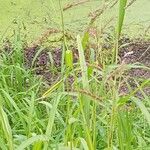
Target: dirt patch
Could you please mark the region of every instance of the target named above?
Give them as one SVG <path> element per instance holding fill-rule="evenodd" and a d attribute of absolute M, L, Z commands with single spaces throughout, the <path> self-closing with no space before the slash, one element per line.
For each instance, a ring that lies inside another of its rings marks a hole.
<path fill-rule="evenodd" d="M 143 41 L 139 39 L 133 40 L 128 39 L 130 38 L 122 38 L 120 41 L 120 50 L 119 55 L 121 60 L 121 64 L 123 62 L 127 64 L 130 64 L 139 63 L 139 65 L 143 65 L 147 67 L 150 67 L 150 42 L 148 41 Z M 61 65 L 62 49 L 60 46 L 59 48 L 55 48 L 49 49 L 51 48 L 45 48 L 38 56 L 34 65 L 36 72 L 36 74 L 41 75 L 42 75 L 47 82 L 51 85 L 60 75 Z M 131 89 L 134 90 L 138 85 L 136 84 L 141 84 L 144 78 L 145 79 L 149 79 L 150 77 L 150 71 L 147 69 L 134 68 L 127 72 L 126 74 L 129 78 L 126 83 L 123 84 L 120 89 L 120 93 L 127 94 Z M 26 65 L 29 67 L 31 67 L 32 62 L 37 52 L 40 48 L 39 46 L 35 46 L 33 47 L 29 47 L 25 49 L 25 53 Z M 72 46 L 72 48 L 74 56 L 74 62 L 76 62 L 78 58 L 78 54 L 77 49 Z M 150 88 L 145 86 L 144 91 L 149 97 L 150 95 Z M 138 97 L 141 97 L 141 92 L 137 92 Z M 129 91 L 128 86 L 128 84 L 131 88 Z M 50 57 L 49 58 L 50 54 L 52 60 L 49 59 Z M 133 77 L 135 78 L 133 80 L 132 76 Z M 138 81 L 137 82 L 137 83 L 134 82 Z"/>
<path fill-rule="evenodd" d="M 131 40 L 128 38 L 123 38 L 120 42 L 120 51 L 119 55 L 121 60 L 121 64 L 123 62 L 127 64 L 130 64 L 139 63 L 139 65 L 143 65 L 149 67 L 150 67 L 150 42 L 148 41 L 143 41 L 139 39 L 135 40 Z M 50 84 L 51 84 L 59 77 L 60 73 L 61 66 L 62 48 L 60 47 L 49 50 L 51 49 L 46 49 L 38 56 L 34 67 L 36 68 L 36 72 L 38 75 L 42 75 L 46 81 Z M 126 83 L 124 83 L 120 89 L 120 93 L 126 94 L 132 89 L 133 91 L 138 85 L 136 84 L 141 84 L 144 78 L 145 79 L 149 79 L 150 77 L 150 71 L 147 69 L 134 68 L 127 72 L 126 74 L 129 78 Z M 26 61 L 29 67 L 31 66 L 32 61 L 35 54 L 39 48 L 40 47 L 33 47 L 31 48 L 27 48 L 25 51 L 25 55 Z M 78 53 L 76 49 L 72 46 L 73 53 L 75 58 L 74 62 L 76 62 L 78 58 Z M 150 88 L 145 86 L 144 91 L 149 97 L 150 93 Z M 51 56 L 53 63 L 49 60 L 48 54 L 51 50 Z M 137 92 L 138 97 L 140 96 L 141 98 L 141 93 Z M 52 65 L 53 65 L 53 72 L 50 67 L 48 67 Z M 130 85 L 131 89 L 129 90 L 127 84 Z M 133 77 L 135 78 L 133 80 L 132 76 Z"/>
<path fill-rule="evenodd" d="M 61 75 L 62 51 L 62 47 L 54 48 L 55 47 L 47 48 L 43 48 L 43 49 L 38 55 L 33 65 L 33 62 L 34 58 L 38 52 L 41 48 L 40 46 L 35 46 L 31 47 L 27 47 L 23 50 L 25 50 L 24 54 L 25 60 L 25 64 L 27 68 L 29 68 L 33 67 L 35 71 L 36 74 L 39 75 L 43 76 L 43 77 L 49 85 L 53 84 L 60 76 Z M 77 61 L 78 57 L 77 49 L 72 47 L 73 53 L 74 63 L 78 62 Z M 73 80 L 71 79 L 70 79 L 68 80 Z"/>
<path fill-rule="evenodd" d="M 38 51 L 40 51 L 41 47 L 42 46 L 36 45 L 34 45 L 30 47 L 25 46 L 24 50 L 25 66 L 28 68 L 34 68 L 36 74 L 39 75 L 43 76 L 43 77 L 50 85 L 52 84 L 60 77 L 61 73 L 61 63 L 62 51 L 62 47 L 55 48 L 55 47 L 43 48 L 41 52 L 37 56 L 36 55 Z M 150 67 L 150 41 L 144 41 L 139 39 L 133 40 L 128 39 L 130 38 L 122 38 L 119 43 L 120 43 L 120 48 L 119 53 L 120 59 L 120 63 L 125 62 L 123 63 L 130 64 L 139 63 L 139 65 L 143 65 L 147 67 Z M 128 78 L 125 84 L 124 82 L 120 89 L 120 93 L 125 94 L 127 94 L 131 89 L 129 90 L 128 86 L 129 84 L 132 89 L 135 89 L 138 85 L 136 84 L 141 84 L 144 79 L 149 79 L 150 77 L 150 69 L 145 69 L 135 68 L 125 73 Z M 78 52 L 76 48 L 72 45 L 70 48 L 73 52 L 74 58 L 74 62 L 77 62 L 78 58 Z M 11 50 L 11 43 L 7 40 L 4 45 L 4 47 L 5 51 L 10 52 Z M 149 97 L 150 95 L 150 87 L 146 87 L 145 86 L 144 91 Z M 139 92 L 137 92 L 138 97 L 141 97 L 142 94 Z M 36 56 L 36 58 L 34 64 L 33 61 L 35 57 Z M 110 48 L 112 46 L 109 46 L 109 50 Z M 71 82 L 73 81 L 72 79 Z"/>
<path fill-rule="evenodd" d="M 139 39 L 130 41 L 132 40 L 125 38 L 123 39 L 122 39 L 120 43 L 121 43 L 120 54 L 121 62 L 123 62 L 127 64 L 130 64 L 139 63 L 139 65 L 143 65 L 149 68 L 150 66 L 150 41 L 143 41 Z M 149 79 L 150 77 L 150 70 L 148 69 L 134 68 L 127 72 L 127 76 L 129 76 L 129 79 L 126 84 L 123 85 L 120 90 L 123 93 L 128 93 L 129 91 L 127 84 L 133 89 L 136 89 L 137 85 L 142 83 L 143 79 Z M 150 96 L 150 87 L 146 86 L 147 87 L 143 88 L 144 93 Z M 138 97 L 142 97 L 142 93 L 138 91 L 136 94 Z"/>
<path fill-rule="evenodd" d="M 120 56 L 122 60 L 123 62 L 123 59 L 126 63 L 130 64 L 128 63 L 135 63 L 137 62 L 145 65 L 149 67 L 150 67 L 150 41 L 142 41 L 139 39 L 132 41 L 131 41 L 128 39 L 124 39 L 121 41 L 121 45 L 122 45 L 120 49 Z"/>

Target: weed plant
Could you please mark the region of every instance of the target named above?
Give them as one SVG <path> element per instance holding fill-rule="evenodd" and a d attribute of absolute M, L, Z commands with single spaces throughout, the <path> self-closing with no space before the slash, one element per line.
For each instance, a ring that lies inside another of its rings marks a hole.
<path fill-rule="evenodd" d="M 96 46 L 100 49 L 90 50 L 89 62 L 86 61 L 87 46 L 89 42 L 90 35 L 87 31 L 83 36 L 77 35 L 75 43 L 78 50 L 79 57 L 77 62 L 74 65 L 73 58 L 73 54 L 72 50 L 68 48 L 69 44 L 65 36 L 65 28 L 63 18 L 63 11 L 60 0 L 59 3 L 61 11 L 61 15 L 63 35 L 63 48 L 61 68 L 61 77 L 50 87 L 41 77 L 34 74 L 34 68 L 28 69 L 25 67 L 23 46 L 21 37 L 18 31 L 15 33 L 12 54 L 2 50 L 0 54 L 0 139 L 0 149 L 5 150 L 59 150 L 148 150 L 150 147 L 150 105 L 149 97 L 144 93 L 143 88 L 149 85 L 149 79 L 144 79 L 139 85 L 137 81 L 137 88 L 133 90 L 129 87 L 129 92 L 125 95 L 121 95 L 119 90 L 122 83 L 122 79 L 126 79 L 125 71 L 136 68 L 150 69 L 147 67 L 136 64 L 118 64 L 118 56 L 119 46 L 118 42 L 120 38 L 125 14 L 125 8 L 127 4 L 127 0 L 119 0 L 119 10 L 118 21 L 115 34 L 115 39 L 113 42 L 113 46 L 109 53 L 102 52 L 100 46 Z M 74 77 L 74 81 L 71 85 L 72 89 L 70 91 L 69 82 L 65 82 L 70 75 Z M 142 100 L 135 95 L 138 90 L 142 93 Z M 32 67 L 38 55 L 38 51 L 33 60 Z M 97 42 L 102 40 L 97 38 Z M 101 66 L 97 63 L 101 61 Z M 80 75 L 76 75 L 78 71 Z"/>

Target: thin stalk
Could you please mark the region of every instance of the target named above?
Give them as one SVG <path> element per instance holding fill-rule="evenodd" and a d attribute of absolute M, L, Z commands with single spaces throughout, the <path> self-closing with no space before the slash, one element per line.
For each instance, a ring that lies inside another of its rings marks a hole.
<path fill-rule="evenodd" d="M 64 65 L 65 55 L 65 51 L 68 50 L 66 39 L 65 34 L 65 27 L 64 22 L 63 9 L 61 4 L 61 0 L 59 0 L 59 4 L 61 16 L 61 24 L 62 28 L 63 40 L 63 44 L 62 55 L 61 68 L 61 73 L 63 76 L 64 69 Z"/>
<path fill-rule="evenodd" d="M 68 142 L 70 142 L 70 149 L 72 150 L 73 146 L 73 141 L 72 138 L 73 140 L 72 135 L 73 131 L 72 130 L 72 124 L 69 124 L 69 119 L 70 119 L 72 115 L 71 106 L 72 102 L 71 104 L 71 99 L 69 95 L 67 97 L 67 107 L 66 105 L 67 109 L 66 124 L 67 125 L 66 130 L 65 145 L 68 145 Z M 69 91 L 69 82 L 67 79 L 66 84 L 66 90 Z M 69 74 L 69 68 L 67 68 L 66 73 L 66 78 L 68 78 Z"/>
<path fill-rule="evenodd" d="M 92 132 L 92 136 L 93 140 L 92 138 L 93 142 L 93 146 L 95 150 L 96 148 L 96 104 L 97 103 L 93 102 L 93 107 L 92 116 L 91 121 L 92 119 L 92 130 L 93 128 Z"/>
<path fill-rule="evenodd" d="M 115 104 L 112 108 L 112 112 L 110 124 L 110 129 L 108 137 L 108 150 L 109 148 L 112 149 L 113 143 L 113 137 L 114 129 L 115 121 L 116 113 L 115 115 L 116 109 Z"/>
<path fill-rule="evenodd" d="M 108 133 L 108 149 L 113 149 L 113 145 L 114 131 L 116 117 L 117 105 L 117 96 L 116 83 L 116 79 L 115 79 L 113 84 L 112 91 L 112 109 L 110 121 L 110 129 Z"/>

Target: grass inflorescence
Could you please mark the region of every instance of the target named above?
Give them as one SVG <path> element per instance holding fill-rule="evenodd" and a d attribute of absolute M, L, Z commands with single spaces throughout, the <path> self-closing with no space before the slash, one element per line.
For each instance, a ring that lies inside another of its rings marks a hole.
<path fill-rule="evenodd" d="M 50 29 L 37 40 L 30 45 L 27 46 L 24 42 L 19 29 L 15 30 L 11 45 L 7 40 L 0 52 L 0 149 L 5 150 L 58 150 L 134 150 L 149 149 L 150 145 L 150 106 L 148 90 L 149 90 L 150 81 L 148 77 L 144 78 L 133 75 L 134 71 L 138 69 L 144 73 L 150 71 L 147 59 L 138 63 L 132 58 L 132 63 L 128 62 L 132 52 L 129 51 L 125 52 L 127 46 L 137 47 L 136 43 L 134 43 L 126 38 L 123 38 L 121 33 L 127 9 L 133 2 L 128 2 L 127 0 L 111 1 L 110 2 L 104 1 L 103 9 L 97 8 L 83 33 L 81 34 L 72 33 L 72 38 L 68 38 L 67 30 L 65 27 L 64 15 L 68 10 L 90 2 L 88 1 L 80 1 L 67 5 L 63 8 L 60 0 L 59 5 L 61 25 L 60 29 Z M 108 34 L 100 24 L 96 22 L 98 18 L 101 19 L 106 10 L 118 5 L 119 12 L 116 26 L 112 32 Z M 61 37 L 59 41 L 55 41 L 45 42 L 51 34 L 57 34 Z M 146 57 L 149 50 L 148 43 L 145 44 L 147 49 L 142 53 L 140 58 Z M 142 44 L 140 42 L 139 47 L 140 49 Z M 44 42 L 49 44 L 44 46 Z M 122 49 L 125 54 L 121 54 Z M 59 48 L 53 48 L 58 46 Z"/>

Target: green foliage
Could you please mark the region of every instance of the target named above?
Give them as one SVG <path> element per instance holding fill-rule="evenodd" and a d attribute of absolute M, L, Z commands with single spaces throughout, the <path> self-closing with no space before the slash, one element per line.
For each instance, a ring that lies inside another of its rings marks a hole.
<path fill-rule="evenodd" d="M 66 67 L 70 70 L 71 69 L 72 71 L 73 67 L 73 52 L 70 50 L 66 50 L 65 57 L 65 61 Z"/>
<path fill-rule="evenodd" d="M 121 33 L 124 20 L 125 14 L 125 9 L 127 2 L 127 0 L 119 0 L 119 14 L 118 21 L 117 32 L 117 36 L 118 40 Z"/>
<path fill-rule="evenodd" d="M 146 95 L 143 89 L 145 86 L 149 86 L 149 79 L 143 79 L 139 82 L 134 78 L 137 85 L 133 90 L 128 84 L 128 92 L 124 95 L 120 95 L 120 87 L 122 83 L 122 79 L 126 79 L 125 72 L 131 69 L 138 68 L 149 70 L 149 68 L 141 65 L 131 64 L 125 64 L 109 63 L 113 56 L 111 48 L 106 50 L 102 48 L 103 38 L 101 32 L 99 37 L 90 38 L 90 33 L 86 32 L 83 37 L 77 34 L 77 40 L 72 41 L 68 41 L 65 32 L 65 20 L 63 12 L 61 12 L 62 18 L 62 27 L 64 39 L 62 40 L 63 50 L 61 64 L 61 72 L 57 72 L 59 79 L 54 83 L 48 84 L 41 76 L 37 76 L 34 72 L 34 66 L 39 54 L 43 51 L 42 47 L 33 57 L 32 66 L 30 69 L 25 66 L 23 51 L 23 42 L 19 26 L 14 33 L 13 48 L 11 54 L 3 50 L 0 53 L 0 149 L 5 150 L 52 150 L 80 150 L 118 150 L 149 149 L 150 145 L 150 108 L 149 96 Z M 119 14 L 117 27 L 117 35 L 115 40 L 110 44 L 115 45 L 118 41 L 121 34 L 125 13 L 125 7 L 128 0 L 120 0 L 119 7 Z M 79 57 L 76 63 L 74 63 L 74 59 L 73 50 L 68 49 L 73 42 L 75 48 L 77 48 Z M 54 67 L 55 64 L 50 51 L 49 53 L 50 59 Z M 92 42 L 96 45 L 94 49 L 88 47 Z M 73 77 L 73 81 L 69 82 L 68 79 L 69 76 Z M 141 100 L 136 94 L 140 91 L 141 95 Z M 53 4 L 53 11 L 57 13 L 55 6 Z M 118 53 L 116 53 L 116 58 L 118 57 Z M 51 0 L 51 4 L 55 1 Z"/>

